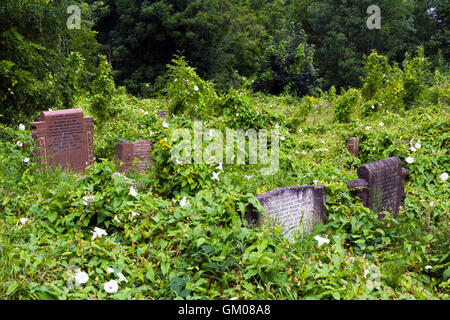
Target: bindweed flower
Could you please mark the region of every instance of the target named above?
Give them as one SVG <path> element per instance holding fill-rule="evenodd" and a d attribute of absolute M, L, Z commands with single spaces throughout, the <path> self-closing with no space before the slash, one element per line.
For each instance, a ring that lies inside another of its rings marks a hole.
<path fill-rule="evenodd" d="M 27 157 L 24 157 L 23 160 L 24 163 L 27 163 L 31 160 Z"/>
<path fill-rule="evenodd" d="M 116 215 L 114 218 L 115 222 L 116 220 L 118 223 L 122 223 L 121 222 Z"/>
<path fill-rule="evenodd" d="M 103 229 L 96 227 L 95 226 L 94 231 L 90 231 L 94 234 L 93 235 L 91 239 L 91 240 L 95 240 L 97 237 L 100 238 L 104 235 L 107 235 L 106 231 Z"/>
<path fill-rule="evenodd" d="M 369 130 L 373 127 L 369 126 L 366 126 L 365 129 L 367 130 Z"/>
<path fill-rule="evenodd" d="M 86 196 L 82 198 L 83 200 L 83 204 L 85 205 L 89 205 L 89 204 L 93 199 L 94 201 L 94 197 L 92 196 Z"/>
<path fill-rule="evenodd" d="M 180 204 L 181 207 L 183 207 L 189 204 L 190 203 L 186 200 L 186 196 L 184 196 L 182 200 L 181 200 L 179 204 Z"/>
<path fill-rule="evenodd" d="M 284 135 L 283 137 L 282 135 L 280 138 L 281 141 L 284 141 L 285 139 Z"/>
<path fill-rule="evenodd" d="M 440 177 L 441 181 L 446 181 L 448 178 L 449 177 L 447 173 L 445 172 L 441 174 Z"/>
<path fill-rule="evenodd" d="M 424 267 L 426 268 L 424 269 L 432 269 L 432 266 L 428 265 Z"/>
<path fill-rule="evenodd" d="M 222 162 L 219 162 L 219 165 L 215 168 L 222 171 L 223 171 Z"/>
<path fill-rule="evenodd" d="M 140 214 L 136 212 L 132 211 L 131 210 L 132 217 L 139 216 Z"/>
<path fill-rule="evenodd" d="M 128 283 L 128 282 L 124 275 L 120 272 L 118 272 L 117 275 L 119 278 L 119 282 L 120 282 L 124 281 Z"/>
<path fill-rule="evenodd" d="M 129 191 L 129 195 L 134 196 L 132 197 L 137 197 L 137 193 L 133 186 L 131 186 Z"/>
<path fill-rule="evenodd" d="M 249 180 L 253 177 L 251 176 L 245 175 L 245 177 L 248 181 Z"/>
<path fill-rule="evenodd" d="M 20 221 L 22 224 L 26 224 L 28 220 L 28 218 L 21 218 Z"/>
<path fill-rule="evenodd" d="M 110 274 L 110 273 L 114 273 L 114 269 L 110 267 L 107 268 L 107 273 Z"/>
<path fill-rule="evenodd" d="M 87 273 L 83 271 L 81 272 L 77 272 L 75 276 L 75 280 L 77 284 L 82 284 L 86 283 L 89 279 L 89 277 Z"/>
<path fill-rule="evenodd" d="M 381 122 L 380 121 L 379 126 L 383 127 L 385 125 L 383 124 L 385 123 Z"/>
<path fill-rule="evenodd" d="M 421 148 L 421 144 L 420 143 L 416 143 L 415 146 L 416 149 L 420 149 Z"/>
<path fill-rule="evenodd" d="M 23 124 L 19 124 L 19 130 L 24 131 L 25 130 L 25 126 Z"/>
<path fill-rule="evenodd" d="M 118 290 L 118 284 L 116 280 L 110 280 L 110 281 L 104 284 L 104 290 L 108 293 L 116 293 Z"/>
<path fill-rule="evenodd" d="M 415 160 L 411 157 L 407 157 L 405 160 L 407 163 L 412 164 L 414 161 Z"/>
<path fill-rule="evenodd" d="M 435 205 L 433 201 L 430 202 L 430 207 L 434 207 Z"/>
<path fill-rule="evenodd" d="M 409 149 L 413 152 L 416 152 L 418 150 L 414 147 L 412 147 Z"/>
<path fill-rule="evenodd" d="M 16 144 L 17 146 L 22 147 L 23 145 L 24 144 L 20 141 L 17 141 Z"/>
<path fill-rule="evenodd" d="M 164 128 L 169 128 L 169 127 L 168 123 L 164 121 L 162 125 Z"/>
<path fill-rule="evenodd" d="M 194 89 L 196 91 L 200 90 L 199 89 L 198 86 L 195 86 Z"/>
<path fill-rule="evenodd" d="M 317 241 L 318 241 L 318 245 L 319 247 L 324 243 L 329 243 L 330 241 L 329 239 L 320 237 L 321 236 L 317 235 L 313 238 Z"/>

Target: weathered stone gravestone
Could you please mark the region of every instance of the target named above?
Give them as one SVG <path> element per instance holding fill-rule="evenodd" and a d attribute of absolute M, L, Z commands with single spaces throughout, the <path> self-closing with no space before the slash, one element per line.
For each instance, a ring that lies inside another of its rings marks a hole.
<path fill-rule="evenodd" d="M 352 153 L 353 156 L 358 157 L 359 157 L 359 138 L 357 137 L 350 137 L 347 144 L 347 147 L 350 153 Z"/>
<path fill-rule="evenodd" d="M 77 172 L 84 172 L 86 167 L 94 162 L 93 141 L 93 117 L 83 117 L 83 113 L 82 109 L 67 109 L 62 110 L 42 112 L 39 118 L 34 122 L 30 123 L 32 130 L 32 135 L 36 144 L 36 156 L 39 164 L 44 164 L 45 168 L 60 166 L 63 170 L 67 168 Z"/>
<path fill-rule="evenodd" d="M 157 114 L 157 118 L 164 119 L 162 120 L 167 120 L 168 115 L 168 111 L 166 110 L 160 110 L 162 111 L 158 111 Z"/>
<path fill-rule="evenodd" d="M 361 166 L 357 169 L 358 179 L 353 180 L 348 183 L 348 188 L 355 193 L 365 207 L 368 207 L 376 213 L 383 211 L 389 211 L 396 217 L 400 206 L 403 206 L 405 197 L 404 184 L 405 177 L 409 174 L 409 171 L 403 168 L 401 161 L 398 157 L 392 157 Z M 384 216 L 380 213 L 380 217 Z"/>
<path fill-rule="evenodd" d="M 326 190 L 325 186 L 295 186 L 279 188 L 262 194 L 255 197 L 268 213 L 267 217 L 275 223 L 282 227 L 286 237 L 290 237 L 295 232 L 301 230 L 306 233 L 311 232 L 316 223 L 326 221 L 326 210 L 325 206 L 326 196 Z M 256 217 L 250 213 L 245 216 L 249 224 L 261 225 L 264 219 L 263 215 L 258 215 L 256 223 L 251 220 Z"/>
<path fill-rule="evenodd" d="M 146 140 L 142 140 L 132 143 L 126 140 L 120 140 L 116 145 L 116 157 L 118 161 L 119 171 L 121 172 L 136 171 L 145 172 L 149 166 L 152 162 L 151 153 L 153 149 L 150 141 Z"/>

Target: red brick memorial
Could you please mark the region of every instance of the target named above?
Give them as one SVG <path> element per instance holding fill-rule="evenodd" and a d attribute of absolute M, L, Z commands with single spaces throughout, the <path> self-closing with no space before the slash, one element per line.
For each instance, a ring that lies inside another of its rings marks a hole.
<path fill-rule="evenodd" d="M 42 112 L 39 118 L 34 122 L 30 123 L 32 130 L 32 135 L 35 141 L 36 147 L 36 155 L 38 163 L 43 164 L 46 169 L 59 166 L 64 170 L 66 168 L 76 172 L 84 172 L 86 167 L 94 162 L 93 141 L 93 117 L 83 117 L 83 109 L 67 109 L 62 110 Z"/>
<path fill-rule="evenodd" d="M 357 196 L 364 206 L 369 208 L 376 213 L 383 211 L 389 211 L 396 217 L 400 206 L 403 206 L 406 195 L 404 190 L 405 186 L 404 179 L 410 172 L 403 168 L 401 160 L 397 157 L 392 157 L 360 166 L 357 170 L 358 179 L 354 179 L 348 183 L 348 188 Z M 383 217 L 383 214 L 379 214 L 379 217 Z"/>
<path fill-rule="evenodd" d="M 151 153 L 153 149 L 151 143 L 146 140 L 142 140 L 132 143 L 126 140 L 120 140 L 116 145 L 116 156 L 120 172 L 135 171 L 145 172 L 149 166 L 152 162 Z"/>

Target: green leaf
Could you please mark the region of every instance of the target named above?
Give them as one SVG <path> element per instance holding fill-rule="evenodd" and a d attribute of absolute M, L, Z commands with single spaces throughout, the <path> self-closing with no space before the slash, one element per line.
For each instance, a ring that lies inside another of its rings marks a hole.
<path fill-rule="evenodd" d="M 12 294 L 16 290 L 19 285 L 19 284 L 20 283 L 16 282 L 12 284 L 8 287 L 8 288 L 6 292 L 6 296 L 8 296 Z"/>
<path fill-rule="evenodd" d="M 156 281 L 155 280 L 155 275 L 152 267 L 149 267 L 149 268 L 146 274 L 146 278 L 152 282 Z"/>

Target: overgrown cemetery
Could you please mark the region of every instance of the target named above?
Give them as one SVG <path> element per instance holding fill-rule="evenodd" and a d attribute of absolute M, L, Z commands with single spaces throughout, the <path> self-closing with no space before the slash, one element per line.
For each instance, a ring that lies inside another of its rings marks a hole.
<path fill-rule="evenodd" d="M 412 1 L 404 8 L 396 1 L 382 1 L 382 29 L 367 29 L 366 2 L 305 1 L 225 2 L 170 2 L 123 1 L 123 7 L 112 1 L 76 1 L 81 11 L 81 28 L 67 28 L 67 2 L 5 0 L 0 9 L 0 82 L 0 300 L 38 299 L 251 300 L 356 299 L 369 300 L 450 299 L 450 228 L 449 143 L 450 139 L 448 45 L 442 25 L 448 8 L 438 0 L 429 9 L 423 1 Z"/>

